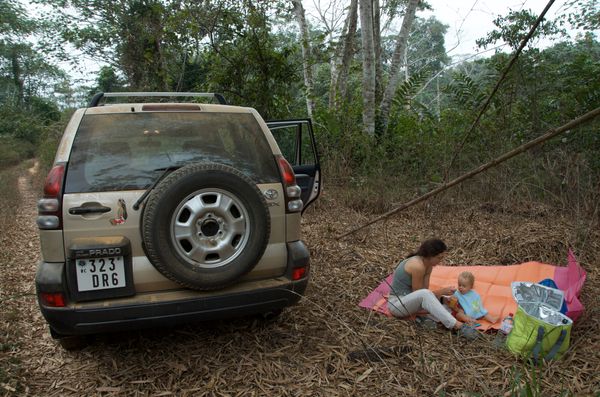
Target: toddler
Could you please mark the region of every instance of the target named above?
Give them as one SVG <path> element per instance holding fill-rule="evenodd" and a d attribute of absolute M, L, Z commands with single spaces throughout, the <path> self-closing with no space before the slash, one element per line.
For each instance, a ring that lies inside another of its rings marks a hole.
<path fill-rule="evenodd" d="M 448 306 L 453 310 L 453 313 L 458 320 L 469 323 L 473 323 L 482 318 L 492 323 L 496 322 L 497 318 L 490 315 L 486 309 L 484 308 L 478 293 L 472 289 L 475 281 L 474 276 L 471 272 L 462 272 L 458 277 L 458 288 L 450 298 L 447 301 Z"/>

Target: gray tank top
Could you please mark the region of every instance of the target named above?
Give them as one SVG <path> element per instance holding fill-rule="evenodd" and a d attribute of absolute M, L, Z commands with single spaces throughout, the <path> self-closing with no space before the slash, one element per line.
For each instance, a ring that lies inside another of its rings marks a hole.
<path fill-rule="evenodd" d="M 395 294 L 399 297 L 404 296 L 412 292 L 412 277 L 405 269 L 405 265 L 409 258 L 407 258 L 401 261 L 394 272 L 392 284 L 390 294 Z"/>

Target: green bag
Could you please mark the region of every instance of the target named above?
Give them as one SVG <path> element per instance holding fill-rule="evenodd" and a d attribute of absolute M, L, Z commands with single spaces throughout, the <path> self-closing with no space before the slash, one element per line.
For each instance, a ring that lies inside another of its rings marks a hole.
<path fill-rule="evenodd" d="M 508 349 L 512 352 L 527 358 L 531 357 L 536 363 L 540 359 L 548 360 L 555 359 L 559 359 L 569 347 L 571 330 L 573 321 L 559 311 L 537 302 L 520 302 L 514 317 L 514 324 L 512 330 L 509 334 L 506 343 Z"/>

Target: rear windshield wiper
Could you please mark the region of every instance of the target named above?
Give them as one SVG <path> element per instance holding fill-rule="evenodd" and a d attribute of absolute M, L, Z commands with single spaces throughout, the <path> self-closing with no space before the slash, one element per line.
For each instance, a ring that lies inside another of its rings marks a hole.
<path fill-rule="evenodd" d="M 134 204 L 133 209 L 137 211 L 141 205 L 150 193 L 157 185 L 161 181 L 169 174 L 173 171 L 181 167 L 182 166 L 176 165 L 178 166 L 174 166 L 163 168 L 158 168 L 152 171 L 163 171 L 155 180 L 150 186 Z"/>

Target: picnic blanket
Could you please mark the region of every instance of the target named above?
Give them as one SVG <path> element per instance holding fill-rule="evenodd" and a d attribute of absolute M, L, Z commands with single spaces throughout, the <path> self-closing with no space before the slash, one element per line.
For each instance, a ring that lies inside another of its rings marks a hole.
<path fill-rule="evenodd" d="M 568 310 L 566 314 L 574 321 L 580 317 L 583 312 L 584 308 L 578 298 L 586 277 L 586 272 L 578 263 L 573 252 L 569 250 L 567 261 L 567 266 L 556 266 L 539 262 L 528 262 L 515 265 L 501 266 L 434 266 L 430 279 L 430 289 L 434 290 L 446 286 L 457 286 L 457 276 L 464 271 L 471 271 L 475 277 L 474 290 L 478 292 L 482 299 L 483 305 L 492 315 L 498 318 L 497 322 L 492 324 L 482 319 L 478 321 L 480 330 L 499 329 L 501 320 L 510 313 L 516 313 L 517 305 L 512 296 L 510 285 L 514 281 L 520 281 L 539 282 L 548 278 L 553 279 L 558 287 L 564 292 Z M 374 310 L 387 316 L 391 316 L 387 307 L 387 299 L 392 281 L 392 275 L 390 275 L 359 303 L 360 307 Z"/>

